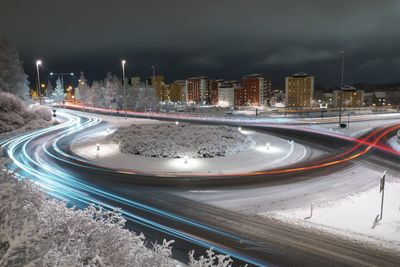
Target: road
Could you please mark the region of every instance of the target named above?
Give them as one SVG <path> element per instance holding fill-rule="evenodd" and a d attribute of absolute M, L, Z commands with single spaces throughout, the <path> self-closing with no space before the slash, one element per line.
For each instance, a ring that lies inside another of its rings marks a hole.
<path fill-rule="evenodd" d="M 398 125 L 375 130 L 358 139 L 346 138 L 292 127 L 260 126 L 249 125 L 253 130 L 261 131 L 291 139 L 302 144 L 316 146 L 327 153 L 323 157 L 284 168 L 259 172 L 247 175 L 231 175 L 200 177 L 196 176 L 172 177 L 155 177 L 148 175 L 140 175 L 103 168 L 87 162 L 71 154 L 68 147 L 71 141 L 91 131 L 98 131 L 107 125 L 92 116 L 79 116 L 64 112 L 58 112 L 66 122 L 57 126 L 14 138 L 2 144 L 7 150 L 22 175 L 32 178 L 47 190 L 51 195 L 68 200 L 81 207 L 91 203 L 97 203 L 107 208 L 121 207 L 123 215 L 129 220 L 128 227 L 138 232 L 144 232 L 150 240 L 175 239 L 174 256 L 184 261 L 187 252 L 192 249 L 201 252 L 206 248 L 213 247 L 219 252 L 230 254 L 235 260 L 236 265 L 247 263 L 258 266 L 327 266 L 331 265 L 350 266 L 394 266 L 400 264 L 400 256 L 358 244 L 316 234 L 281 225 L 276 222 L 265 222 L 234 212 L 193 201 L 170 193 L 178 189 L 194 189 L 237 187 L 241 186 L 266 187 L 273 185 L 289 185 L 296 181 L 315 179 L 350 166 L 357 161 L 372 165 L 378 164 L 393 172 L 399 172 L 399 157 L 383 144 L 381 140 L 393 134 L 399 127 Z"/>

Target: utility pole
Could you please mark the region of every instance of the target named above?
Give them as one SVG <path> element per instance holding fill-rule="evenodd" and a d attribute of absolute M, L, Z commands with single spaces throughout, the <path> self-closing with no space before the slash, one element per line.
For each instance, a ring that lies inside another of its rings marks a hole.
<path fill-rule="evenodd" d="M 385 181 L 386 174 L 386 170 L 385 170 L 382 175 L 380 182 L 380 192 L 382 195 L 381 203 L 380 220 L 382 220 L 383 211 L 384 197 Z"/>
<path fill-rule="evenodd" d="M 341 128 L 342 118 L 342 101 L 343 93 L 342 95 L 344 84 L 344 54 L 345 52 L 343 50 L 339 52 L 341 55 L 342 62 L 341 67 L 341 82 L 340 93 L 339 110 L 339 128 Z"/>

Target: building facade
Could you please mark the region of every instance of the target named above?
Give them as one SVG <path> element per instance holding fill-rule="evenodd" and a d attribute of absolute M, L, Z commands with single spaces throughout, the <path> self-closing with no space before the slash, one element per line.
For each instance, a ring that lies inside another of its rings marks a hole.
<path fill-rule="evenodd" d="M 296 73 L 289 77 L 286 77 L 285 84 L 285 103 L 286 107 L 291 108 L 311 108 L 312 106 L 314 94 L 314 78 L 315 77 L 303 72 L 299 72 L 301 73 Z"/>
<path fill-rule="evenodd" d="M 271 89 L 271 80 L 268 78 L 264 78 L 262 74 L 253 74 L 242 77 L 243 95 L 243 100 L 245 105 L 260 106 L 264 105 L 268 105 L 269 98 Z"/>
<path fill-rule="evenodd" d="M 184 98 L 184 93 L 185 81 L 181 80 L 177 80 L 175 81 L 169 85 L 169 100 L 173 102 L 182 102 Z"/>
<path fill-rule="evenodd" d="M 213 105 L 218 105 L 219 98 L 218 91 L 220 84 L 224 83 L 222 79 L 214 79 L 209 81 L 210 95 L 210 104 Z"/>
<path fill-rule="evenodd" d="M 165 77 L 160 75 L 153 77 L 148 77 L 146 80 L 146 84 L 153 87 L 155 89 L 156 93 L 157 96 L 160 101 L 167 101 L 168 99 L 168 94 L 167 89 L 165 85 Z M 152 80 L 156 79 L 155 80 L 155 81 Z"/>
<path fill-rule="evenodd" d="M 218 89 L 218 104 L 219 106 L 230 107 L 235 106 L 235 88 L 241 87 L 240 86 L 237 81 L 224 81 L 219 84 Z"/>
<path fill-rule="evenodd" d="M 208 78 L 204 76 L 200 76 L 202 77 L 192 77 L 187 79 L 186 82 L 185 90 L 186 100 L 187 103 L 200 104 L 205 104 L 209 103 L 209 96 L 210 98 L 209 89 L 209 85 Z"/>
<path fill-rule="evenodd" d="M 358 90 L 354 87 L 350 86 L 345 86 L 340 90 L 336 90 L 333 92 L 333 96 L 335 107 L 340 107 L 341 103 L 342 107 L 349 108 L 360 107 L 364 106 L 364 102 L 365 94 L 363 90 Z M 342 97 L 342 102 L 341 100 Z"/>

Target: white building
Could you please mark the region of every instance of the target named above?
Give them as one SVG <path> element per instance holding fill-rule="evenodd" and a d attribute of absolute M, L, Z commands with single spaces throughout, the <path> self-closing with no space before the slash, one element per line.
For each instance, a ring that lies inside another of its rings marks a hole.
<path fill-rule="evenodd" d="M 235 88 L 239 86 L 239 84 L 235 81 L 227 81 L 218 85 L 218 104 L 219 106 L 230 107 L 235 105 Z"/>

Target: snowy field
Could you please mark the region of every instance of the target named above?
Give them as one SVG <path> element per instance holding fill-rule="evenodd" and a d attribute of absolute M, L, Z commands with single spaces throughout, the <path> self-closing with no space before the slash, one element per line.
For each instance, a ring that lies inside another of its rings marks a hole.
<path fill-rule="evenodd" d="M 135 124 L 128 127 L 120 127 L 106 138 L 107 142 L 118 144 L 119 148 L 122 153 L 155 158 L 208 158 L 229 156 L 246 150 L 255 143 L 248 135 L 243 134 L 234 127 L 220 126 L 195 125 L 186 123 L 176 124 L 167 124 L 139 125 Z"/>
<path fill-rule="evenodd" d="M 179 158 L 156 158 L 146 157 L 121 153 L 118 145 L 107 141 L 107 130 L 95 133 L 77 141 L 71 145 L 71 150 L 78 155 L 91 161 L 99 165 L 119 169 L 127 169 L 145 173 L 154 173 L 159 174 L 168 173 L 191 174 L 189 173 L 204 174 L 216 174 L 245 173 L 267 169 L 276 168 L 301 161 L 309 156 L 310 152 L 303 146 L 299 144 L 289 142 L 280 138 L 247 130 L 241 130 L 241 134 L 248 137 L 252 140 L 252 144 L 247 150 L 224 157 L 204 158 L 188 158 L 185 164 L 185 159 Z M 110 124 L 109 135 L 115 130 Z M 143 122 L 148 123 L 144 120 L 134 122 L 138 124 Z M 97 151 L 97 144 L 101 147 Z"/>
<path fill-rule="evenodd" d="M 313 216 L 310 219 L 311 206 L 294 209 L 282 210 L 258 214 L 262 217 L 276 219 L 286 223 L 293 224 L 310 229 L 357 240 L 364 242 L 375 244 L 391 249 L 400 251 L 400 183 L 394 182 L 386 183 L 384 204 L 383 219 L 379 221 L 378 216 L 380 212 L 381 196 L 378 185 L 364 192 L 351 195 L 341 200 L 313 206 Z"/>

